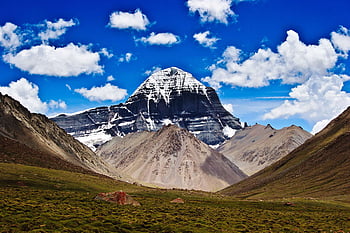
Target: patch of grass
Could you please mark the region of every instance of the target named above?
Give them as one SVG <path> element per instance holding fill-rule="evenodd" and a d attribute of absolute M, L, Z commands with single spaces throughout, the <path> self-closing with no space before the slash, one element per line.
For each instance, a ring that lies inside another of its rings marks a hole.
<path fill-rule="evenodd" d="M 244 201 L 210 193 L 189 191 L 151 189 L 114 181 L 109 179 L 74 173 L 12 164 L 0 164 L 0 232 L 161 232 L 311 232 L 350 231 L 350 207 L 334 202 L 324 202 L 311 200 L 297 199 L 293 200 L 295 206 L 284 206 L 283 203 L 287 200 L 267 201 Z M 101 201 L 94 200 L 94 196 L 99 192 L 115 191 L 121 189 L 129 193 L 133 198 L 141 203 L 141 207 L 121 206 Z M 185 204 L 171 204 L 170 200 L 179 197 L 185 200 Z"/>

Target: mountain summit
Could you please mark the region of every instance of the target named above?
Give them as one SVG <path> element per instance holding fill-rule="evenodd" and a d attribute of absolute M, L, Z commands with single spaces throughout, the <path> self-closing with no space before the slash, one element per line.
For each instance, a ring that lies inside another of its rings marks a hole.
<path fill-rule="evenodd" d="M 251 175 L 259 171 L 277 161 L 302 144 L 313 135 L 311 134 L 301 128 L 294 125 L 277 130 L 268 125 L 266 126 L 257 124 L 251 127 L 247 127 L 237 133 L 231 138 L 217 148 L 217 151 L 223 154 L 234 163 L 243 171 L 247 174 Z"/>
<path fill-rule="evenodd" d="M 125 103 L 108 107 L 101 107 L 70 115 L 62 114 L 53 119 L 59 126 L 78 139 L 93 148 L 109 140 L 114 136 L 123 136 L 131 132 L 144 131 L 157 131 L 165 124 L 172 123 L 193 133 L 197 138 L 210 145 L 215 145 L 220 143 L 232 136 L 228 132 L 241 129 L 241 125 L 238 119 L 224 109 L 214 89 L 210 87 L 205 86 L 197 80 L 189 73 L 175 67 L 171 67 L 154 73 L 141 84 Z"/>
<path fill-rule="evenodd" d="M 181 95 L 185 91 L 200 93 L 206 95 L 206 87 L 196 79 L 189 73 L 175 67 L 171 67 L 157 72 L 153 74 L 140 85 L 137 89 L 130 97 L 127 102 L 134 101 L 141 95 L 142 97 L 147 96 L 147 100 L 149 101 L 153 100 L 155 102 L 165 101 L 166 104 L 170 104 L 170 98 L 176 95 Z"/>
<path fill-rule="evenodd" d="M 197 189 L 195 190 L 216 191 L 226 187 L 247 177 L 235 164 L 231 162 L 224 156 L 196 138 L 186 130 L 170 124 L 171 125 L 164 126 L 156 132 L 143 132 L 131 133 L 122 138 L 116 137 L 98 148 L 97 154 L 123 174 L 131 177 L 142 184 L 166 188 Z"/>

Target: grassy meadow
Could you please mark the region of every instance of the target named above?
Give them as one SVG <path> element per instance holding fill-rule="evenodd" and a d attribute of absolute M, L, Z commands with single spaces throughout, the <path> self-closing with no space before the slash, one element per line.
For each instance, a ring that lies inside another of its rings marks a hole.
<path fill-rule="evenodd" d="M 110 179 L 83 174 L 57 170 L 20 165 L 0 163 L 0 232 L 350 232 L 350 207 L 348 203 L 326 200 L 288 199 L 282 200 L 260 200 L 254 201 L 234 198 L 210 193 L 190 191 L 152 189 L 115 181 Z M 118 191 L 119 189 L 125 191 L 135 199 L 141 203 L 141 207 L 127 206 L 119 206 L 115 204 L 94 200 L 95 195 L 100 192 Z M 169 202 L 178 197 L 184 199 L 186 204 L 175 204 Z M 295 206 L 284 206 L 286 201 L 292 201 Z"/>

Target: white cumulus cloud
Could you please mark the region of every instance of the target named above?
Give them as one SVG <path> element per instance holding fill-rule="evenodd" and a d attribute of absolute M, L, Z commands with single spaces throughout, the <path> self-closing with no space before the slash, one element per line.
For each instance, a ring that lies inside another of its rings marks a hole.
<path fill-rule="evenodd" d="M 254 54 L 246 60 L 241 60 L 240 55 L 241 51 L 233 46 L 228 47 L 224 53 L 220 62 L 212 67 L 212 76 L 202 80 L 209 83 L 214 87 L 219 88 L 222 83 L 234 86 L 251 87 L 257 87 L 268 86 L 271 80 L 281 79 L 282 82 L 287 84 L 302 83 L 313 75 L 326 75 L 330 69 L 334 67 L 339 57 L 329 40 L 321 38 L 318 45 L 307 45 L 299 40 L 299 35 L 294 31 L 291 30 L 287 32 L 287 39 L 279 46 L 277 54 L 268 48 L 264 49 L 260 49 Z"/>
<path fill-rule="evenodd" d="M 345 53 L 348 53 L 350 50 L 350 32 L 347 28 L 343 27 L 341 27 L 339 31 L 340 32 L 332 32 L 331 34 L 331 38 L 332 42 L 337 49 Z"/>
<path fill-rule="evenodd" d="M 114 76 L 110 75 L 107 77 L 107 81 L 114 81 L 115 80 Z"/>
<path fill-rule="evenodd" d="M 147 76 L 153 75 L 152 74 L 162 70 L 162 68 L 157 66 L 154 66 L 150 69 L 145 71 L 144 74 Z"/>
<path fill-rule="evenodd" d="M 315 135 L 315 134 L 319 132 L 323 129 L 329 124 L 332 119 L 327 119 L 319 121 L 313 126 L 312 132 L 311 130 L 311 133 Z"/>
<path fill-rule="evenodd" d="M 277 47 L 277 52 L 274 52 L 269 48 L 260 49 L 255 53 L 246 59 L 242 51 L 233 46 L 227 48 L 218 62 L 210 66 L 211 76 L 203 79 L 215 88 L 220 88 L 222 84 L 236 86 L 256 88 L 270 85 L 271 80 L 281 80 L 282 84 L 290 84 L 297 85 L 289 92 L 289 99 L 269 110 L 263 117 L 264 120 L 298 117 L 303 119 L 315 125 L 311 133 L 315 133 L 322 129 L 328 122 L 337 116 L 350 105 L 350 94 L 342 89 L 345 82 L 350 80 L 349 76 L 345 74 L 336 74 L 337 68 L 344 59 L 347 59 L 350 48 L 348 44 L 348 32 L 346 28 L 341 28 L 341 32 L 331 33 L 331 41 L 328 39 L 320 39 L 318 44 L 307 45 L 300 40 L 299 36 L 296 32 L 291 30 L 287 32 L 287 38 L 282 44 Z"/>
<path fill-rule="evenodd" d="M 39 33 L 40 40 L 47 41 L 50 39 L 57 39 L 62 35 L 66 33 L 67 29 L 68 28 L 76 25 L 76 23 L 72 19 L 68 21 L 65 21 L 65 20 L 61 18 L 55 22 L 47 21 L 45 21 L 47 29 L 44 31 Z"/>
<path fill-rule="evenodd" d="M 129 29 L 127 28 L 138 30 L 146 30 L 148 25 L 150 24 L 150 23 L 146 15 L 142 13 L 140 9 L 136 9 L 134 13 L 124 12 L 119 11 L 115 12 L 114 12 L 110 15 L 110 19 L 109 26 L 114 28 L 123 29 Z"/>
<path fill-rule="evenodd" d="M 205 31 L 205 32 L 194 34 L 193 37 L 198 43 L 205 47 L 211 48 L 215 48 L 214 45 L 220 39 L 215 37 L 209 37 L 210 33 L 210 31 Z"/>
<path fill-rule="evenodd" d="M 312 132 L 314 133 L 323 128 L 320 126 L 325 126 L 325 122 L 328 122 L 346 109 L 350 104 L 350 93 L 342 91 L 343 83 L 342 77 L 338 75 L 324 76 L 320 76 L 314 75 L 304 83 L 292 89 L 289 95 L 293 100 L 285 100 L 283 104 L 273 109 L 264 115 L 264 119 L 268 119 L 287 118 L 293 116 L 298 116 L 311 122 L 316 123 Z"/>
<path fill-rule="evenodd" d="M 133 54 L 129 52 L 126 53 L 122 56 L 119 58 L 119 62 L 125 62 L 129 63 L 131 60 L 133 56 Z"/>
<path fill-rule="evenodd" d="M 65 77 L 72 76 L 77 76 L 81 74 L 103 73 L 103 68 L 99 65 L 100 57 L 99 53 L 89 51 L 88 47 L 83 45 L 79 46 L 71 43 L 64 47 L 56 47 L 43 44 L 23 50 L 16 54 L 7 54 L 3 56 L 4 61 L 14 65 L 18 68 L 31 74 L 35 74 L 44 75 Z"/>
<path fill-rule="evenodd" d="M 175 44 L 180 43 L 180 38 L 172 33 L 157 33 L 152 32 L 149 37 L 143 37 L 140 39 L 138 40 L 146 44 L 155 45 L 165 45 L 170 46 Z"/>
<path fill-rule="evenodd" d="M 8 49 L 14 49 L 21 45 L 20 39 L 18 35 L 15 32 L 15 31 L 18 27 L 18 26 L 9 22 L 7 22 L 4 26 L 0 27 L 0 45 Z"/>
<path fill-rule="evenodd" d="M 191 13 L 195 13 L 198 12 L 202 22 L 212 22 L 216 21 L 221 23 L 228 24 L 228 19 L 235 15 L 235 13 L 231 10 L 232 0 L 188 0 L 187 3 L 188 8 Z"/>
<path fill-rule="evenodd" d="M 105 100 L 118 101 L 124 99 L 127 95 L 127 90 L 119 88 L 119 87 L 112 85 L 108 83 L 104 86 L 97 87 L 93 87 L 90 89 L 85 88 L 75 89 L 74 91 L 81 94 L 83 96 L 91 101 L 107 101 Z"/>
<path fill-rule="evenodd" d="M 54 100 L 50 100 L 50 102 L 48 104 L 50 108 L 55 109 L 66 109 L 67 107 L 66 103 L 64 101 L 60 100 L 56 101 Z"/>
<path fill-rule="evenodd" d="M 221 63 L 235 63 L 239 61 L 240 59 L 241 54 L 241 50 L 238 49 L 233 46 L 228 46 L 230 47 L 227 47 L 222 56 L 223 58 L 218 62 Z M 215 69 L 215 66 L 214 67 Z"/>
<path fill-rule="evenodd" d="M 108 58 L 111 58 L 115 55 L 113 54 L 106 49 L 107 48 L 103 48 L 100 50 L 100 54 Z"/>
<path fill-rule="evenodd" d="M 7 86 L 1 86 L 0 91 L 2 94 L 6 94 L 10 96 L 20 102 L 24 107 L 28 108 L 31 112 L 42 113 L 46 113 L 50 108 L 55 109 L 59 108 L 64 109 L 67 107 L 65 102 L 61 100 L 56 101 L 52 100 L 48 103 L 42 101 L 39 96 L 39 87 L 31 82 L 24 78 L 12 82 Z"/>

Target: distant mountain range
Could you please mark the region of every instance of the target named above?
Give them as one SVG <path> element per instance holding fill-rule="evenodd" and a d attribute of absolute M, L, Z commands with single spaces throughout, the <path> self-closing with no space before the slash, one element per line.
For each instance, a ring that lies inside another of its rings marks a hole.
<path fill-rule="evenodd" d="M 230 139 L 222 144 L 217 150 L 222 153 L 248 175 L 251 175 L 259 171 L 277 161 L 302 144 L 313 135 L 299 127 L 295 126 L 286 127 L 279 130 L 277 130 L 268 125 L 266 126 L 257 124 L 251 127 L 247 127 L 237 133 Z"/>
<path fill-rule="evenodd" d="M 158 132 L 151 132 L 145 131 L 141 132 L 131 133 L 122 138 L 117 136 L 110 141 L 98 148 L 97 154 L 109 163 L 117 168 L 121 173 L 131 177 L 140 183 L 158 187 L 202 190 L 209 191 L 217 191 L 241 180 L 247 177 L 235 164 L 231 162 L 224 156 L 211 148 L 186 130 L 173 125 L 163 126 Z"/>
<path fill-rule="evenodd" d="M 214 89 L 210 87 L 205 86 L 197 80 L 189 73 L 175 67 L 171 67 L 160 71 L 153 74 L 143 82 L 125 103 L 107 107 L 101 107 L 85 111 L 75 114 L 62 114 L 51 119 L 67 132 L 87 145 L 91 148 L 95 149 L 100 145 L 109 140 L 115 136 L 123 136 L 131 132 L 144 131 L 156 131 L 162 128 L 163 124 L 171 123 L 175 124 L 182 128 L 186 129 L 208 145 L 216 145 L 221 143 L 230 138 L 236 130 L 242 129 L 240 120 L 224 109 Z"/>
<path fill-rule="evenodd" d="M 116 137 L 98 148 L 97 155 L 86 146 L 76 140 L 44 115 L 32 114 L 18 102 L 7 96 L 0 95 L 0 162 L 11 162 L 43 167 L 90 173 L 98 173 L 126 181 L 136 181 L 144 185 L 168 188 L 193 189 L 209 191 L 216 191 L 243 180 L 248 176 L 235 163 L 242 165 L 245 161 L 241 157 L 232 162 L 222 154 L 213 149 L 186 130 L 168 122 L 164 122 L 162 128 L 157 131 L 141 131 L 127 134 L 123 137 Z M 241 152 L 252 146 L 251 142 L 262 143 L 261 139 L 269 137 L 277 132 L 268 126 L 262 130 L 252 130 L 264 126 L 254 126 L 238 132 L 236 136 L 219 148 L 226 152 L 239 151 Z M 259 156 L 259 161 L 271 162 L 275 156 L 266 153 Z M 278 133 L 275 138 L 288 144 L 289 141 Z M 241 150 L 235 149 L 231 146 L 238 143 L 242 145 Z M 247 133 L 245 142 L 238 140 Z M 274 146 L 268 141 L 263 141 L 264 145 Z M 255 146 L 257 154 L 261 153 L 261 148 Z M 258 165 L 255 169 L 262 169 Z M 302 130 L 298 127 L 291 128 Z M 273 153 L 278 153 L 278 148 Z M 251 167 L 255 166 L 253 161 Z"/>
<path fill-rule="evenodd" d="M 252 198 L 270 198 L 293 197 L 320 197 L 337 196 L 340 198 L 345 195 L 350 195 L 350 106 L 346 111 L 330 122 L 327 127 L 286 156 L 277 162 L 243 181 L 221 191 L 222 194 L 233 195 Z"/>
<path fill-rule="evenodd" d="M 312 197 L 350 195 L 350 108 L 335 119 L 323 130 L 313 137 L 298 126 L 292 126 L 277 130 L 269 126 L 258 125 L 242 128 L 240 122 L 223 108 L 214 90 L 204 86 L 189 74 L 176 68 L 169 68 L 154 74 L 145 81 L 125 103 L 114 106 L 97 108 L 73 115 L 61 115 L 53 119 L 67 128 L 64 130 L 44 115 L 31 113 L 18 102 L 6 95 L 0 94 L 0 162 L 15 163 L 93 174 L 100 174 L 127 181 L 155 187 L 218 191 L 222 194 L 253 198 Z M 75 139 L 72 134 L 92 147 L 100 145 L 95 153 L 85 145 Z M 207 145 L 206 141 L 213 144 L 224 142 L 215 150 Z"/>
<path fill-rule="evenodd" d="M 74 171 L 85 172 L 89 173 L 93 172 L 117 178 L 121 178 L 118 172 L 112 167 L 105 162 L 86 146 L 81 143 L 68 134 L 45 116 L 40 114 L 35 114 L 31 113 L 17 101 L 6 95 L 0 94 L 0 162 L 11 162 L 29 165 Z"/>
<path fill-rule="evenodd" d="M 44 115 L 31 113 L 18 102 L 9 97 L 0 94 L 0 162 L 16 163 L 49 168 L 94 174 L 101 174 L 121 180 L 132 182 L 136 181 L 145 185 L 166 188 L 194 189 L 199 190 L 216 191 L 235 183 L 247 177 L 239 168 L 222 155 L 198 139 L 186 130 L 173 125 L 164 126 L 159 130 L 155 132 L 146 131 L 131 133 L 122 138 L 116 137 L 98 149 L 97 154 L 67 133 Z"/>

